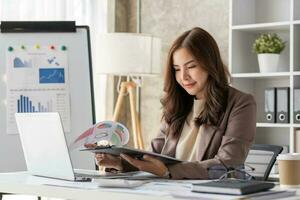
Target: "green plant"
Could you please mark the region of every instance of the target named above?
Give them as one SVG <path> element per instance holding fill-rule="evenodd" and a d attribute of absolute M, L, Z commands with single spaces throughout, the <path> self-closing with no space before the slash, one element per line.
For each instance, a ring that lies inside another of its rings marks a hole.
<path fill-rule="evenodd" d="M 273 33 L 274 34 L 271 33 L 267 34 L 262 34 L 258 36 L 254 42 L 253 47 L 253 51 L 258 54 L 268 53 L 272 53 L 279 54 L 285 47 L 285 42 L 282 41 L 280 37 L 277 36 L 277 34 Z"/>

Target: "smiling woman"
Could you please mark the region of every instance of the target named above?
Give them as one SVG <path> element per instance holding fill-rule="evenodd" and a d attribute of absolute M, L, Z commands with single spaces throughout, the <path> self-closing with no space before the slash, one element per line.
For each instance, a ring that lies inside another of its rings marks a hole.
<path fill-rule="evenodd" d="M 198 99 L 200 99 L 204 98 L 204 94 L 206 82 L 207 82 L 208 74 L 203 68 L 199 62 L 195 59 L 188 49 L 183 47 L 175 51 L 173 55 L 173 65 L 175 72 L 175 77 L 177 82 L 181 87 L 185 89 L 187 93 L 194 96 Z"/>
<path fill-rule="evenodd" d="M 142 160 L 137 160 L 132 158 L 127 155 L 121 155 L 121 157 L 114 157 L 106 155 L 96 156 L 99 165 L 111 167 L 123 171 L 138 170 L 150 172 L 159 176 L 177 179 L 208 179 L 208 168 L 217 165 L 224 165 L 226 168 L 238 166 L 244 163 L 250 147 L 254 139 L 256 128 L 256 104 L 253 97 L 229 86 L 229 74 L 221 58 L 218 46 L 212 36 L 203 29 L 197 27 L 185 32 L 177 38 L 171 47 L 169 53 L 165 71 L 164 95 L 161 101 L 163 107 L 162 124 L 157 137 L 153 139 L 151 144 L 153 152 L 171 156 L 186 162 L 170 165 L 166 165 L 154 158 L 147 156 Z"/>
<path fill-rule="evenodd" d="M 174 120 L 172 124 L 175 130 L 178 130 L 185 120 L 186 116 L 190 111 L 192 107 L 194 98 L 205 100 L 204 108 L 198 117 L 197 116 L 198 125 L 209 123 L 217 126 L 220 114 L 224 113 L 226 106 L 229 87 L 229 74 L 225 65 L 223 64 L 217 44 L 210 34 L 201 28 L 195 28 L 184 33 L 175 40 L 170 50 L 166 66 L 165 81 L 164 89 L 166 93 L 162 100 L 162 103 L 164 107 L 164 115 L 166 121 L 170 121 L 174 114 L 177 116 L 178 120 Z M 176 110 L 173 114 L 172 110 Z M 185 116 L 182 118 L 178 116 Z"/>

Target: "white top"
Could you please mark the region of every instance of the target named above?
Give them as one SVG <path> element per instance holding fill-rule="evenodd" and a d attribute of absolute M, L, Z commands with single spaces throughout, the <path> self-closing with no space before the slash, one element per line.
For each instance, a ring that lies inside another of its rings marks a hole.
<path fill-rule="evenodd" d="M 186 161 L 197 161 L 199 149 L 200 135 L 202 131 L 201 125 L 200 127 L 195 126 L 194 121 L 194 120 L 199 114 L 202 111 L 204 103 L 204 100 L 194 100 L 193 109 L 188 116 L 186 120 L 179 140 L 176 149 L 176 153 L 175 157 L 178 159 Z"/>

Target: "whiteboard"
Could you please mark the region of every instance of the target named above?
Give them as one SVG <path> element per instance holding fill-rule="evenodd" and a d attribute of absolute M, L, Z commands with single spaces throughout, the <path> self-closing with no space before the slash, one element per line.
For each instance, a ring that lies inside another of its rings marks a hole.
<path fill-rule="evenodd" d="M 62 44 L 68 47 L 68 52 L 67 56 L 68 62 L 68 71 L 70 94 L 70 109 L 71 129 L 70 133 L 65 133 L 69 145 L 79 134 L 95 123 L 93 84 L 91 57 L 89 30 L 87 26 L 76 26 L 76 32 L 54 33 L 0 33 L 0 119 L 0 172 L 5 172 L 22 170 L 26 170 L 26 165 L 20 141 L 18 134 L 11 135 L 7 134 L 6 118 L 7 107 L 5 103 L 6 99 L 7 82 L 10 80 L 5 81 L 6 69 L 6 52 L 8 46 L 27 44 L 38 44 L 42 45 L 57 44 Z M 94 159 L 92 154 L 76 150 L 71 152 L 70 153 L 74 168 L 94 169 Z"/>

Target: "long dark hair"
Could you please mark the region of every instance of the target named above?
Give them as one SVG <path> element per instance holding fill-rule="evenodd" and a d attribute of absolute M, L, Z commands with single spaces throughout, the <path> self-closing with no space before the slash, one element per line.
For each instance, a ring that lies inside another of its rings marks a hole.
<path fill-rule="evenodd" d="M 198 63 L 201 63 L 203 68 L 208 74 L 205 93 L 205 101 L 204 108 L 196 119 L 195 122 L 197 126 L 201 126 L 203 124 L 217 126 L 226 109 L 228 92 L 229 80 L 230 76 L 228 71 L 221 58 L 218 46 L 213 37 L 206 31 L 198 27 L 197 27 L 185 32 L 176 39 L 170 48 L 165 69 L 164 86 L 164 95 L 161 100 L 163 108 L 163 114 L 162 119 L 168 124 L 167 134 L 175 135 L 180 133 L 182 129 L 187 116 L 192 111 L 193 102 L 195 97 L 187 93 L 177 82 L 175 76 L 175 71 L 173 67 L 173 55 L 175 51 L 181 48 L 186 48 L 191 53 Z"/>

